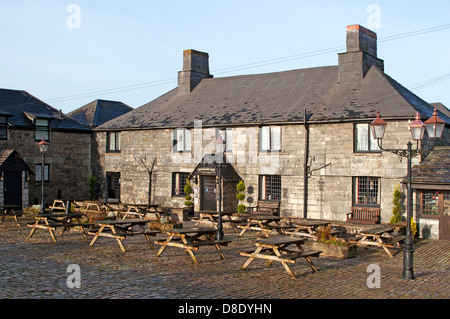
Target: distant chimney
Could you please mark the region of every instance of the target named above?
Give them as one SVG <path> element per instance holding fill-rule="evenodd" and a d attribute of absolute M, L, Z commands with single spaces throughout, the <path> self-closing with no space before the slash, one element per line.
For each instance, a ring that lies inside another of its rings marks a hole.
<path fill-rule="evenodd" d="M 351 25 L 347 26 L 346 37 L 347 53 L 339 53 L 339 82 L 347 84 L 357 83 L 364 78 L 371 66 L 375 66 L 384 72 L 384 61 L 377 58 L 377 34 L 359 25 Z"/>
<path fill-rule="evenodd" d="M 189 93 L 200 83 L 203 78 L 212 78 L 213 76 L 209 74 L 209 57 L 208 53 L 192 50 L 184 50 L 183 53 L 183 70 L 178 73 L 178 93 Z"/>

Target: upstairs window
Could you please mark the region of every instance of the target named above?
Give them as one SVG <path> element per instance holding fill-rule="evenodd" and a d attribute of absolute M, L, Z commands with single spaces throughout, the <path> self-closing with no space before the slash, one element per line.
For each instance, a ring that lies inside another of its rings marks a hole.
<path fill-rule="evenodd" d="M 224 151 L 227 152 L 232 152 L 233 142 L 233 138 L 232 129 L 216 129 L 216 137 L 215 135 L 216 141 L 221 135 L 222 140 L 224 140 L 226 144 L 225 143 L 225 147 Z"/>
<path fill-rule="evenodd" d="M 380 148 L 378 147 L 377 140 L 373 138 L 369 123 L 363 123 L 361 124 L 355 124 L 354 129 L 354 148 L 355 152 L 380 152 Z"/>
<path fill-rule="evenodd" d="M 8 138 L 8 117 L 6 116 L 0 116 L 0 140 L 7 140 Z"/>
<path fill-rule="evenodd" d="M 107 152 L 120 152 L 121 148 L 121 139 L 120 132 L 107 132 L 107 138 L 106 142 L 107 148 Z"/>
<path fill-rule="evenodd" d="M 191 131 L 187 129 L 175 129 L 173 132 L 173 151 L 174 153 L 187 152 L 191 152 Z"/>
<path fill-rule="evenodd" d="M 277 152 L 281 150 L 281 127 L 279 126 L 264 126 L 260 127 L 260 140 L 259 147 L 260 151 L 264 151 Z"/>
<path fill-rule="evenodd" d="M 36 118 L 35 121 L 35 140 L 38 141 L 42 140 L 43 137 L 45 141 L 49 141 L 50 131 L 50 121 L 47 119 L 42 119 Z"/>

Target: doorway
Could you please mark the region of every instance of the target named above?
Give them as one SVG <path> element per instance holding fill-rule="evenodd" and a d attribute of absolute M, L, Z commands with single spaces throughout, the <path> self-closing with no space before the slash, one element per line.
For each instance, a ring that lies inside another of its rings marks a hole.
<path fill-rule="evenodd" d="M 217 210 L 216 193 L 216 177 L 214 176 L 201 176 L 201 204 L 200 206 L 201 210 L 213 210 L 213 211 Z"/>
<path fill-rule="evenodd" d="M 107 172 L 106 175 L 106 197 L 110 199 L 116 199 L 120 200 L 120 172 Z"/>
<path fill-rule="evenodd" d="M 4 171 L 4 205 L 18 205 L 22 206 L 22 171 Z"/>

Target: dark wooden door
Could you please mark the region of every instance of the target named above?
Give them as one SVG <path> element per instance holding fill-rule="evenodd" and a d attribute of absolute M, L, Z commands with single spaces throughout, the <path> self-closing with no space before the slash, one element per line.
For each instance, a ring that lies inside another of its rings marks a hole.
<path fill-rule="evenodd" d="M 4 171 L 4 205 L 22 205 L 22 171 L 15 172 L 17 171 L 9 171 L 11 172 Z"/>
<path fill-rule="evenodd" d="M 202 179 L 201 188 L 201 210 L 216 210 L 217 208 L 216 197 L 216 177 L 214 176 L 202 176 L 201 181 Z"/>

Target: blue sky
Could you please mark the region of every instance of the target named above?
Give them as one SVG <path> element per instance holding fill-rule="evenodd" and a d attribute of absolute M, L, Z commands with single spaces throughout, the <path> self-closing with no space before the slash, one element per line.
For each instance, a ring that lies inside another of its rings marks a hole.
<path fill-rule="evenodd" d="M 67 113 L 98 98 L 120 101 L 136 108 L 163 94 L 176 86 L 177 73 L 182 69 L 182 50 L 194 49 L 210 53 L 210 72 L 216 77 L 272 72 L 338 64 L 337 53 L 345 51 L 345 31 L 347 25 L 359 24 L 378 33 L 378 57 L 384 60 L 386 73 L 428 102 L 441 102 L 450 108 L 450 0 L 434 1 L 355 1 L 233 0 L 185 1 L 177 0 L 157 1 L 91 0 L 87 1 L 23 0 L 0 0 L 0 36 L 2 43 L 0 54 L 0 88 L 25 90 L 54 107 Z M 412 36 L 411 32 L 433 28 L 439 26 L 448 26 L 440 30 Z M 403 34 L 410 35 L 387 41 L 389 37 Z M 334 49 L 325 54 L 316 54 L 323 49 Z M 251 67 L 247 66 L 261 61 L 271 61 Z M 316 52 L 307 58 L 300 54 L 309 52 Z"/>

